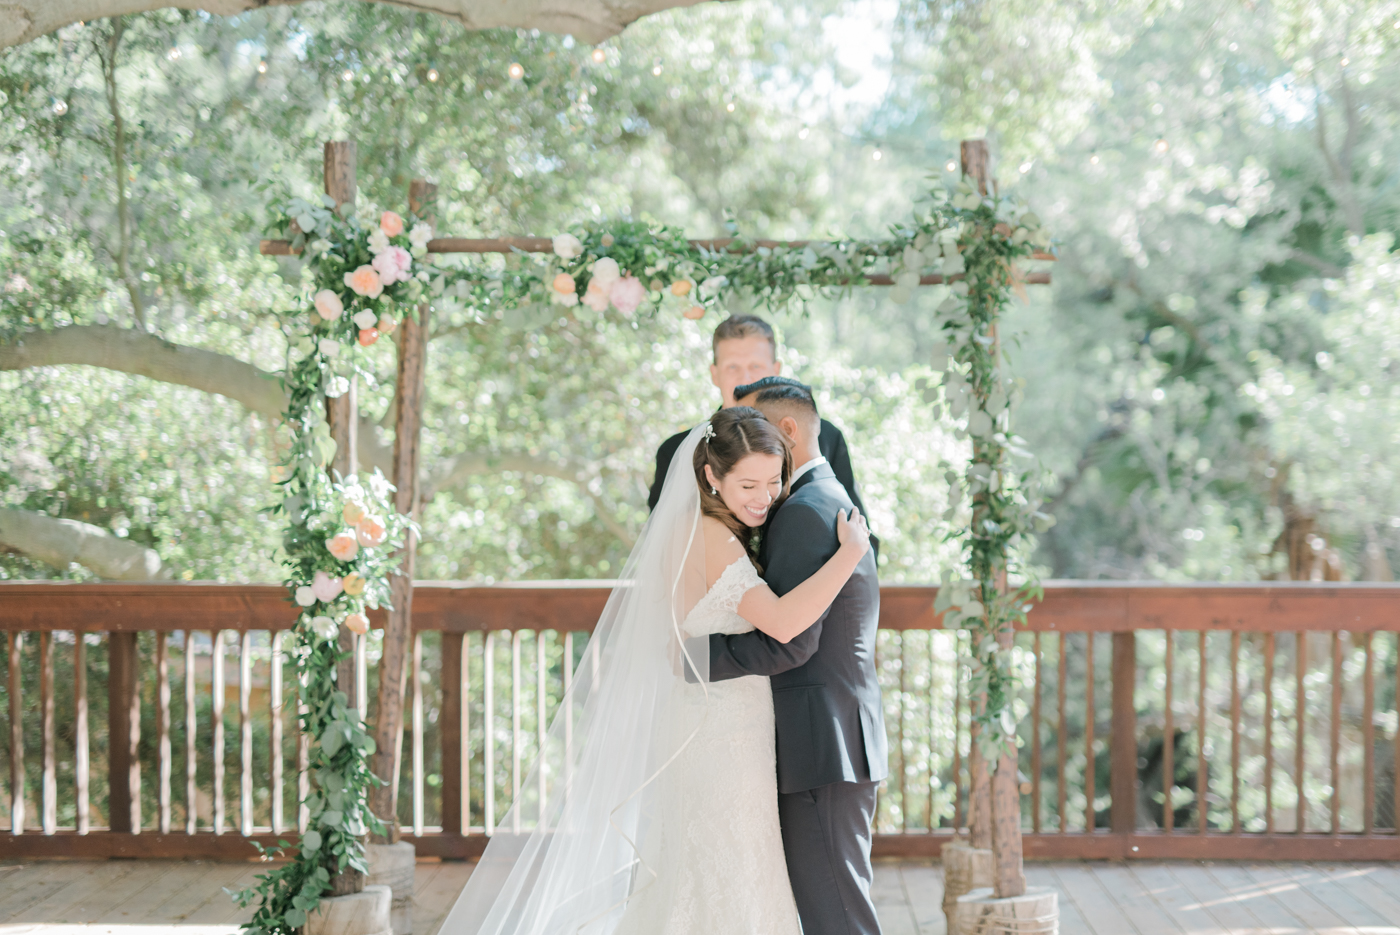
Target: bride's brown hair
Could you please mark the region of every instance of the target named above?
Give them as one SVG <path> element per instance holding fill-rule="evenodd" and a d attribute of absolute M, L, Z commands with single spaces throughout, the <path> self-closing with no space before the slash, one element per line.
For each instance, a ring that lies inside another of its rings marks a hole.
<path fill-rule="evenodd" d="M 754 544 L 757 529 L 744 524 L 725 504 L 719 495 L 711 492 L 711 485 L 705 473 L 705 466 L 709 466 L 716 479 L 721 480 L 745 457 L 754 453 L 772 454 L 780 457 L 782 488 L 778 497 L 770 508 L 770 515 L 787 495 L 792 468 L 791 454 L 785 436 L 755 408 L 740 406 L 721 410 L 710 419 L 713 436 L 702 440 L 696 448 L 693 461 L 702 514 L 720 520 L 744 547 L 751 561 L 757 566 Z"/>

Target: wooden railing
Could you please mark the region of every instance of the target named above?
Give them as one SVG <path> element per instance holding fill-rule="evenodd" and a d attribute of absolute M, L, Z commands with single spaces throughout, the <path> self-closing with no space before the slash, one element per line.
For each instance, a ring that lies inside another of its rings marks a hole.
<path fill-rule="evenodd" d="M 1400 859 L 1395 816 L 1400 747 L 1395 700 L 1400 627 L 1400 586 L 1351 584 L 1157 585 L 1051 582 L 1018 641 L 1024 710 L 1021 761 L 1027 856 Z M 307 780 L 280 643 L 295 614 L 280 586 L 196 584 L 163 585 L 0 583 L 0 626 L 8 635 L 7 695 L 10 830 L 2 849 L 12 856 L 253 856 L 250 843 L 287 839 L 304 818 L 291 812 Z M 415 591 L 409 710 L 401 773 L 400 821 L 421 855 L 476 856 L 522 784 L 567 680 L 589 657 L 587 635 L 602 609 L 611 583 L 570 581 L 482 587 L 424 582 Z M 941 630 L 931 609 L 934 587 L 882 587 L 879 657 L 892 759 L 877 814 L 877 854 L 933 856 L 966 819 L 967 694 L 958 633 Z M 376 684 L 372 645 L 359 643 L 353 695 L 365 713 Z"/>

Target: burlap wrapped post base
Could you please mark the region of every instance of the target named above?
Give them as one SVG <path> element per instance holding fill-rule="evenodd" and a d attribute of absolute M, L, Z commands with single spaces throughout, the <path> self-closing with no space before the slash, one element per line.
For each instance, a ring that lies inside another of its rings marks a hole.
<path fill-rule="evenodd" d="M 1045 887 L 1032 887 L 1020 896 L 999 899 L 995 898 L 991 886 L 977 889 L 958 897 L 953 918 L 948 929 L 950 935 L 1059 935 L 1058 895 L 1056 891 Z"/>
<path fill-rule="evenodd" d="M 366 879 L 366 884 L 388 886 L 392 890 L 391 921 L 393 935 L 411 935 L 413 924 L 414 875 L 416 859 L 415 847 L 405 840 L 392 844 L 366 844 L 366 855 L 369 872 Z"/>
<path fill-rule="evenodd" d="M 391 891 L 389 887 L 369 885 L 360 892 L 342 896 L 322 898 L 317 909 L 308 914 L 303 935 L 392 935 L 390 924 Z"/>
<path fill-rule="evenodd" d="M 954 933 L 954 915 L 958 898 L 974 889 L 993 886 L 993 852 L 989 849 L 972 848 L 965 840 L 958 840 L 942 846 L 941 852 L 944 880 L 943 910 L 947 921 L 947 932 Z"/>

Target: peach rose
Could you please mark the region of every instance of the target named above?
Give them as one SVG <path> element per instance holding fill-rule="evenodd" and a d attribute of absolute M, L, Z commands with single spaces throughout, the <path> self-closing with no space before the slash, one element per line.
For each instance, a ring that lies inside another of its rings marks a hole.
<path fill-rule="evenodd" d="M 357 294 L 371 298 L 377 298 L 383 293 L 383 283 L 379 273 L 371 265 L 362 265 L 352 272 L 344 274 L 345 285 Z"/>
<path fill-rule="evenodd" d="M 576 283 L 573 277 L 566 273 L 560 273 L 552 280 L 552 287 L 556 292 L 563 293 L 574 293 L 576 289 Z"/>
<path fill-rule="evenodd" d="M 387 237 L 396 237 L 402 234 L 405 226 L 403 218 L 394 212 L 390 211 L 386 211 L 382 213 L 380 220 L 380 228 Z"/>
<path fill-rule="evenodd" d="M 367 547 L 378 546 L 383 542 L 386 536 L 386 529 L 383 519 L 372 515 L 365 515 L 356 523 L 356 534 L 359 544 Z"/>
<path fill-rule="evenodd" d="M 363 593 L 366 585 L 365 579 L 361 576 L 355 573 L 351 573 L 344 576 L 342 580 L 342 585 L 345 593 L 350 596 L 355 597 Z"/>
<path fill-rule="evenodd" d="M 608 292 L 595 280 L 590 283 L 582 300 L 583 304 L 600 313 L 606 310 L 609 299 Z"/>
<path fill-rule="evenodd" d="M 342 510 L 342 518 L 347 524 L 354 525 L 365 515 L 366 511 L 364 506 L 355 501 L 351 500 L 346 502 Z"/>
<path fill-rule="evenodd" d="M 368 329 L 361 329 L 358 333 L 358 343 L 362 346 L 367 347 L 376 343 L 380 335 L 378 331 L 372 327 Z"/>
<path fill-rule="evenodd" d="M 359 547 L 355 533 L 344 531 L 336 535 L 327 541 L 327 548 L 334 557 L 341 561 L 351 561 L 358 555 Z"/>
<path fill-rule="evenodd" d="M 688 280 L 677 280 L 671 284 L 670 290 L 673 295 L 679 297 L 683 297 L 689 294 L 692 290 L 692 283 Z"/>
<path fill-rule="evenodd" d="M 397 326 L 397 322 L 392 318 L 386 315 L 379 318 L 376 327 L 381 335 L 387 335 L 393 332 Z"/>
<path fill-rule="evenodd" d="M 699 320 L 705 315 L 705 309 L 701 306 L 696 305 L 688 308 L 683 312 L 683 316 L 690 320 Z"/>
<path fill-rule="evenodd" d="M 369 630 L 369 621 L 366 615 L 357 612 L 347 615 L 343 623 L 345 627 L 352 632 L 358 635 L 363 635 Z"/>
<path fill-rule="evenodd" d="M 341 592 L 343 588 L 339 578 L 329 576 L 326 572 L 317 570 L 314 574 L 311 589 L 318 600 L 322 602 L 329 602 L 335 599 Z"/>
<path fill-rule="evenodd" d="M 326 321 L 335 321 L 344 313 L 343 304 L 339 296 L 334 292 L 328 289 L 322 289 L 315 294 L 314 301 L 316 311 L 321 318 Z"/>

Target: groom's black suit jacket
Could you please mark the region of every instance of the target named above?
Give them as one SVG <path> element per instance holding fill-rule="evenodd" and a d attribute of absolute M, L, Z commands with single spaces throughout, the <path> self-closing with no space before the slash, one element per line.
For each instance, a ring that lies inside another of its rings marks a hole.
<path fill-rule="evenodd" d="M 710 635 L 710 679 L 716 681 L 748 675 L 771 676 L 776 721 L 777 769 L 780 794 L 799 792 L 838 782 L 878 782 L 887 776 L 887 745 L 874 657 L 880 600 L 874 549 L 867 552 L 831 606 L 812 626 L 785 645 L 758 630 L 736 635 Z M 814 574 L 839 549 L 835 514 L 852 509 L 852 501 L 829 465 L 821 464 L 799 478 L 771 521 L 759 554 L 768 586 L 781 597 Z"/>

